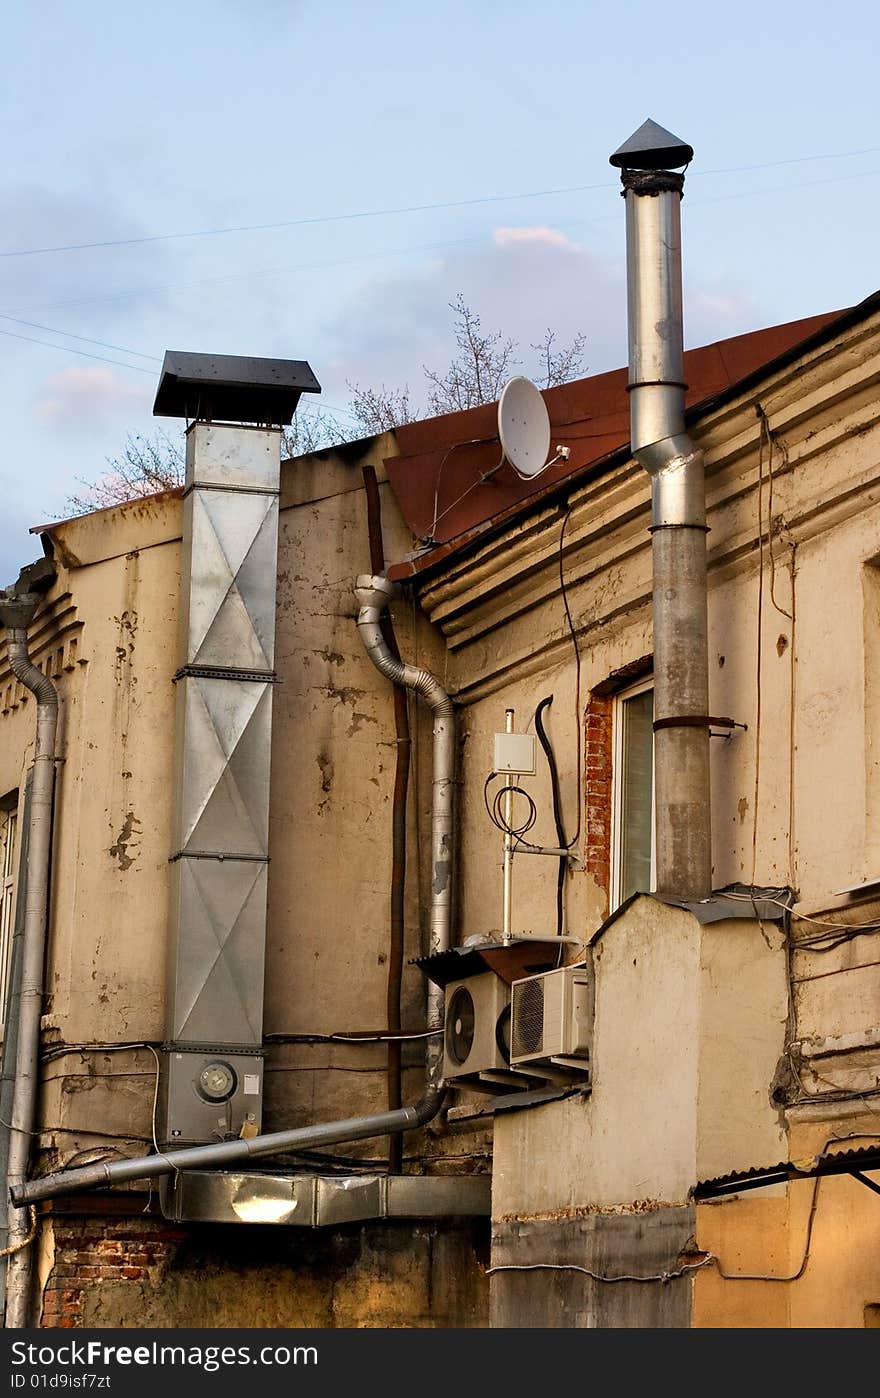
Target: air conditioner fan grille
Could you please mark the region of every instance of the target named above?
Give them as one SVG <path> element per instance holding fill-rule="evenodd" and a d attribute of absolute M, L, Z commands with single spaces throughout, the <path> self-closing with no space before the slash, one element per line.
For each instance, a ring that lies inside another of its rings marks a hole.
<path fill-rule="evenodd" d="M 458 1065 L 464 1064 L 470 1054 L 474 1044 L 476 1021 L 474 1001 L 470 992 L 465 986 L 459 986 L 451 997 L 446 1016 L 446 1045 L 449 1056 Z"/>
<path fill-rule="evenodd" d="M 515 997 L 512 1017 L 513 1037 L 511 1048 L 511 1055 L 514 1059 L 518 1056 L 539 1053 L 542 1047 L 544 1028 L 544 987 L 542 978 L 533 978 L 514 985 L 513 992 Z"/>

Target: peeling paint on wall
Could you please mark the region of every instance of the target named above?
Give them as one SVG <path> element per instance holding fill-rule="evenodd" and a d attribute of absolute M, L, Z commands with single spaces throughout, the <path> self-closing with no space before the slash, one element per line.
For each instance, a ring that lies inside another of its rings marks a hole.
<path fill-rule="evenodd" d="M 129 854 L 129 846 L 140 831 L 140 822 L 133 811 L 129 811 L 126 815 L 122 828 L 115 843 L 109 848 L 108 852 L 112 858 L 118 859 L 120 869 L 125 872 L 133 863 L 136 856 L 135 852 L 138 847 L 137 842 L 132 845 L 132 854 Z"/>

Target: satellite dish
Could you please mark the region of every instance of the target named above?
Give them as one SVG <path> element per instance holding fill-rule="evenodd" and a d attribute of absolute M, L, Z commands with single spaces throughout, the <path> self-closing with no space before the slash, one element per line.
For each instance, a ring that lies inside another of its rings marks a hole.
<path fill-rule="evenodd" d="M 515 376 L 508 380 L 501 393 L 498 406 L 498 430 L 504 457 L 522 479 L 534 478 L 547 466 L 551 432 L 549 417 L 542 394 L 530 380 L 522 376 Z"/>

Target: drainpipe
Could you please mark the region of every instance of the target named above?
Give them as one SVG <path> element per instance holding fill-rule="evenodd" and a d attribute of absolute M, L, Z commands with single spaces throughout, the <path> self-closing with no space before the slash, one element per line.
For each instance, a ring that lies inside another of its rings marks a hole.
<path fill-rule="evenodd" d="M 214 1166 L 234 1166 L 249 1159 L 362 1140 L 421 1127 L 437 1115 L 445 1097 L 444 1084 L 430 1082 L 417 1105 L 370 1116 L 354 1118 L 164 1153 L 129 1160 L 95 1164 L 52 1174 L 17 1185 L 11 1190 L 12 1202 L 19 1207 L 85 1190 L 171 1174 L 176 1171 Z"/>
<path fill-rule="evenodd" d="M 649 120 L 609 158 L 620 169 L 626 212 L 630 419 L 632 453 L 652 478 L 655 822 L 656 893 L 694 902 L 711 894 L 711 864 L 705 480 L 703 459 L 685 430 L 681 269 L 680 207 L 685 176 L 666 167 L 686 166 L 694 156 L 691 147 Z"/>
<path fill-rule="evenodd" d="M 29 659 L 27 630 L 41 599 L 37 592 L 6 593 L 0 593 L 0 620 L 6 626 L 9 662 L 14 676 L 34 694 L 37 702 L 36 737 L 27 838 L 27 871 L 21 969 L 18 990 L 18 1021 L 6 1185 L 13 1192 L 26 1182 L 34 1127 L 39 1079 L 39 1049 L 46 943 L 55 757 L 59 702 L 55 686 Z M 7 1246 L 13 1250 L 7 1258 L 5 1328 L 24 1328 L 28 1325 L 33 1263 L 33 1246 L 22 1246 L 30 1233 L 27 1210 L 19 1206 L 9 1219 Z"/>
<path fill-rule="evenodd" d="M 392 862 L 390 895 L 386 1018 L 389 1035 L 399 1035 L 401 1030 L 401 999 L 404 957 L 407 803 L 411 754 L 411 742 L 406 689 L 395 683 L 393 693 L 396 745 L 395 773 L 392 810 Z M 381 501 L 376 471 L 370 462 L 362 466 L 367 508 L 368 535 L 371 570 L 374 575 L 383 574 L 385 565 L 381 518 Z M 400 1040 L 389 1039 L 387 1050 L 388 1108 L 394 1110 L 402 1105 L 402 1056 Z M 395 1136 L 389 1139 L 389 1174 L 402 1173 L 402 1138 Z M 400 657 L 391 617 L 386 610 L 381 621 L 383 636 L 393 657 L 399 661 Z"/>
<path fill-rule="evenodd" d="M 428 951 L 432 954 L 450 949 L 452 874 L 454 769 L 454 710 L 450 697 L 433 674 L 394 657 L 382 633 L 381 618 L 394 593 L 394 585 L 383 576 L 358 575 L 354 592 L 359 604 L 357 624 L 366 652 L 377 669 L 391 682 L 410 689 L 428 704 L 433 713 L 433 788 L 431 834 L 431 895 Z M 428 1038 L 426 1070 L 429 1084 L 440 1082 L 442 1067 L 442 1037 L 435 1033 Z M 444 1015 L 444 991 L 432 983 L 428 987 L 428 1030 L 442 1030 Z"/>

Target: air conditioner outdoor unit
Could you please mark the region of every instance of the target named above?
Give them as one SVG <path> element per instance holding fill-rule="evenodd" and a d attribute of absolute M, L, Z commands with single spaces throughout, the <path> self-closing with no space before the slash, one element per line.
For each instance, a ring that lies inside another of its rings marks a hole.
<path fill-rule="evenodd" d="M 489 971 L 448 983 L 445 988 L 444 1076 L 448 1081 L 482 1074 L 508 1070 L 506 1034 L 509 1019 L 510 987 L 494 972 Z"/>
<path fill-rule="evenodd" d="M 589 1074 L 591 1057 L 594 1001 L 594 977 L 591 963 L 584 962 L 514 981 L 512 986 L 510 1037 L 510 1067 L 514 1068 L 542 1064 L 550 1064 L 573 1069 L 582 1074 Z"/>

